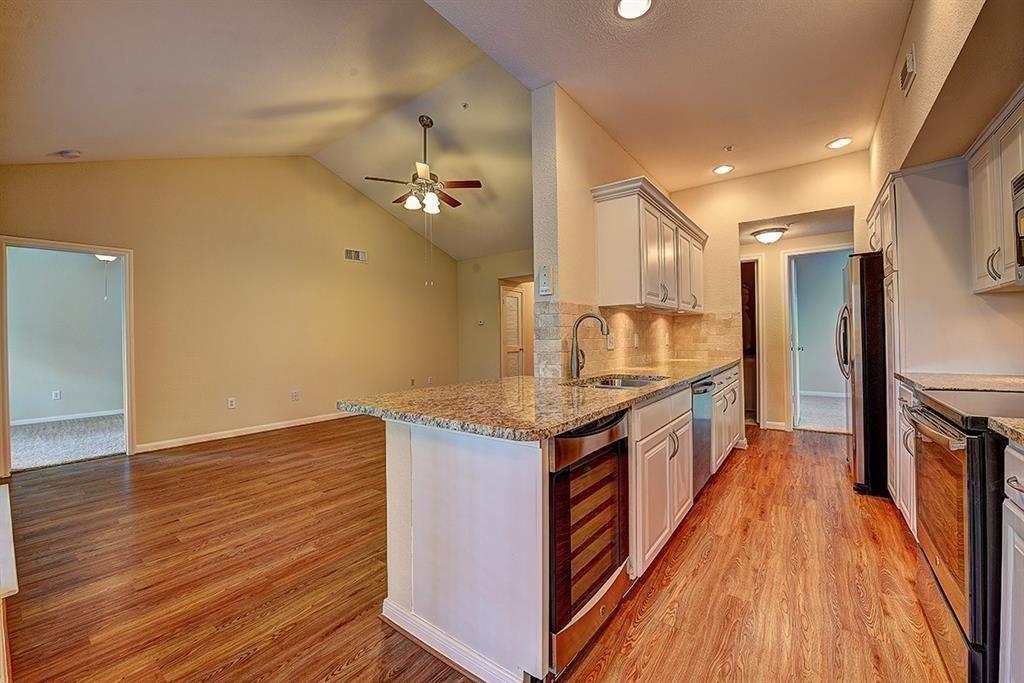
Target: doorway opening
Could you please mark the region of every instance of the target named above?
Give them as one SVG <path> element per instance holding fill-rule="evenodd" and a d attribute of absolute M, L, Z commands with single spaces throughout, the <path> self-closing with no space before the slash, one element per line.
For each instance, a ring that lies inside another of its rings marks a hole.
<path fill-rule="evenodd" d="M 128 251 L 101 248 L 63 248 L 42 242 L 3 237 L 3 301 L 5 325 L 2 337 L 4 369 L 3 439 L 4 471 L 33 469 L 110 455 L 129 453 L 131 449 L 128 380 Z"/>
<path fill-rule="evenodd" d="M 850 247 L 836 248 L 832 247 L 788 255 L 788 283 L 789 321 L 792 421 L 793 429 L 839 433 L 850 433 L 847 405 L 850 399 L 849 383 L 836 361 L 836 320 L 845 302 L 844 271 L 852 251 Z"/>
<path fill-rule="evenodd" d="M 760 350 L 762 325 L 760 316 L 764 307 L 758 304 L 763 291 L 760 280 L 761 276 L 762 260 L 760 255 L 741 259 L 741 304 L 743 352 L 744 414 L 746 424 L 762 426 L 762 407 L 761 402 L 762 388 Z"/>
<path fill-rule="evenodd" d="M 500 377 L 529 376 L 534 375 L 534 289 L 533 274 L 499 279 L 500 309 Z"/>

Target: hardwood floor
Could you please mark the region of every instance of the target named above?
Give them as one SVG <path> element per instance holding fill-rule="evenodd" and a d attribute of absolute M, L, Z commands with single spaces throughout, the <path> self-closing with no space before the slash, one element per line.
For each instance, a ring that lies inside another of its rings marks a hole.
<path fill-rule="evenodd" d="M 359 417 L 149 454 L 107 459 L 16 474 L 11 483 L 20 592 L 7 603 L 16 681 L 93 680 L 462 680 L 461 676 L 378 620 L 385 589 L 385 516 L 382 423 Z M 914 542 L 890 502 L 856 496 L 847 484 L 839 437 L 829 434 L 764 432 L 748 428 L 751 449 L 734 453 L 644 578 L 635 586 L 600 637 L 564 679 L 576 681 L 663 680 L 945 680 L 945 675 L 914 595 Z"/>

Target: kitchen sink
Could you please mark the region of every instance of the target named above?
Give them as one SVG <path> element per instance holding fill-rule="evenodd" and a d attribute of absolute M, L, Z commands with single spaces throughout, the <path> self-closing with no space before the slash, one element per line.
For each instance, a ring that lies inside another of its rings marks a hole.
<path fill-rule="evenodd" d="M 578 386 L 609 389 L 619 389 L 640 388 L 667 379 L 667 376 L 645 376 L 623 375 L 606 375 L 578 380 L 571 383 Z"/>

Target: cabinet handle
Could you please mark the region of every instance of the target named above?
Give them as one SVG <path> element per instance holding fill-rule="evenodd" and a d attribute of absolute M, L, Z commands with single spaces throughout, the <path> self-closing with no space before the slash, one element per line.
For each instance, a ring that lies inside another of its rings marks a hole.
<path fill-rule="evenodd" d="M 674 458 L 678 454 L 679 446 L 679 442 L 677 437 L 674 432 L 670 432 L 669 436 L 673 443 L 673 450 L 669 457 L 670 460 Z"/>
<path fill-rule="evenodd" d="M 734 389 L 730 392 L 732 397 L 729 402 L 734 405 L 738 397 L 738 392 Z"/>
<path fill-rule="evenodd" d="M 904 432 L 903 437 L 903 444 L 905 448 L 909 454 L 914 455 L 914 449 L 907 440 L 914 433 L 914 429 L 910 428 Z"/>
<path fill-rule="evenodd" d="M 695 293 L 691 293 L 692 303 L 692 308 L 696 308 L 698 303 L 698 299 Z"/>
<path fill-rule="evenodd" d="M 875 242 L 877 238 L 877 234 L 873 232 L 869 237 L 869 246 L 872 251 L 878 248 Z"/>
<path fill-rule="evenodd" d="M 997 246 L 993 252 L 992 259 L 992 267 L 994 279 L 998 280 L 1002 279 L 1002 275 L 995 265 L 994 259 L 1000 254 L 1001 250 L 1001 246 Z"/>
<path fill-rule="evenodd" d="M 1024 486 L 1021 486 L 1017 477 L 1018 476 L 1010 476 L 1006 481 L 1007 485 L 1013 489 L 1021 493 L 1024 493 Z"/>
<path fill-rule="evenodd" d="M 725 414 L 728 410 L 729 405 L 729 401 L 727 399 L 723 408 L 723 414 Z"/>
<path fill-rule="evenodd" d="M 891 266 L 892 262 L 892 257 L 891 253 L 894 245 L 891 243 L 885 248 L 885 254 L 886 260 Z"/>

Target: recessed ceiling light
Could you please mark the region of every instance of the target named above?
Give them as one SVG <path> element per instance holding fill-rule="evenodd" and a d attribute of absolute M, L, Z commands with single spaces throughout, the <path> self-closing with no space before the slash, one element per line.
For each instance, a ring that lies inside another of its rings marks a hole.
<path fill-rule="evenodd" d="M 734 170 L 734 166 L 726 164 L 718 166 L 713 169 L 713 173 L 720 175 L 726 174 Z"/>
<path fill-rule="evenodd" d="M 774 227 L 760 230 L 753 232 L 752 235 L 758 242 L 765 244 L 771 244 L 779 240 L 788 229 L 784 227 Z"/>
<path fill-rule="evenodd" d="M 616 12 L 622 19 L 636 19 L 642 16 L 648 12 L 651 6 L 652 0 L 617 0 L 616 5 Z"/>
<path fill-rule="evenodd" d="M 852 143 L 852 138 L 848 137 L 841 137 L 831 141 L 826 144 L 826 147 L 833 149 L 840 149 Z"/>
<path fill-rule="evenodd" d="M 94 254 L 95 258 L 103 262 L 112 262 L 117 260 L 118 256 L 99 254 Z"/>

